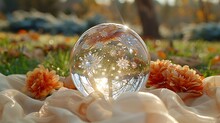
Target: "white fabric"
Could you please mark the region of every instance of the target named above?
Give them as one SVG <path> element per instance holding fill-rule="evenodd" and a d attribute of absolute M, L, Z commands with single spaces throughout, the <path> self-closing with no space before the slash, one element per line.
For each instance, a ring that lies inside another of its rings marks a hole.
<path fill-rule="evenodd" d="M 98 93 L 94 93 L 87 97 L 83 97 L 78 91 L 65 88 L 60 89 L 44 100 L 36 100 L 29 97 L 22 92 L 25 83 L 25 75 L 15 75 L 5 76 L 0 73 L 0 123 L 82 123 L 86 122 L 105 123 L 179 123 L 220 123 L 220 76 L 215 76 L 207 78 L 203 81 L 205 86 L 203 95 L 199 97 L 195 95 L 186 93 L 178 94 L 175 93 L 166 89 L 158 89 L 152 90 L 146 89 L 141 92 L 127 93 L 122 94 L 117 100 L 110 102 L 105 101 Z"/>

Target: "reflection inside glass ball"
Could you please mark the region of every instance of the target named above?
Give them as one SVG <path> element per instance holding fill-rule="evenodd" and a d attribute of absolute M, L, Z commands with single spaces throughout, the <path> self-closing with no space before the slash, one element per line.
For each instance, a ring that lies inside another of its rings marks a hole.
<path fill-rule="evenodd" d="M 147 48 L 145 44 L 138 34 L 133 31 L 125 26 L 119 24 L 109 23 L 104 23 L 91 28 L 84 33 L 82 35 L 77 42 L 74 47 L 71 54 L 71 69 L 70 69 L 73 81 L 78 90 L 84 95 L 86 96 L 93 92 L 98 91 L 102 93 L 106 99 L 115 99 L 121 94 L 125 92 L 133 92 L 139 90 L 143 83 L 147 81 L 149 71 L 150 57 Z"/>

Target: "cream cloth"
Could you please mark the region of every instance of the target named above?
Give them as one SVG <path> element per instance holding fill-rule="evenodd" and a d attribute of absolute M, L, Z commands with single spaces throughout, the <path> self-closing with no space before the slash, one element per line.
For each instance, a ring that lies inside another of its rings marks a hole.
<path fill-rule="evenodd" d="M 179 123 L 220 123 L 220 76 L 214 76 L 204 79 L 204 93 L 202 96 L 198 97 L 192 94 L 182 93 L 177 94 L 167 89 L 156 89 L 152 90 L 146 89 L 141 92 L 129 93 L 124 93 L 117 99 L 111 103 L 106 101 L 97 93 L 92 94 L 87 97 L 83 97 L 78 91 L 65 88 L 60 89 L 42 101 L 30 98 L 21 91 L 25 83 L 25 75 L 15 75 L 5 76 L 0 73 L 0 123 L 83 123 L 87 122 L 104 123 Z"/>

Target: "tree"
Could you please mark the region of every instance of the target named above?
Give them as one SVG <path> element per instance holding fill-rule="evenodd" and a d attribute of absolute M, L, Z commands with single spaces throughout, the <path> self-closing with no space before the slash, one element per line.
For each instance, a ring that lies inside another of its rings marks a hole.
<path fill-rule="evenodd" d="M 147 38 L 160 38 L 159 29 L 159 25 L 157 19 L 156 12 L 155 12 L 153 0 L 135 0 L 137 7 L 140 18 L 142 24 L 143 30 L 143 36 Z"/>
<path fill-rule="evenodd" d="M 207 23 L 209 21 L 208 18 L 208 14 L 205 7 L 204 2 L 201 0 L 199 0 L 199 5 L 202 17 L 202 20 Z"/>
<path fill-rule="evenodd" d="M 59 9 L 60 1 L 58 0 L 3 0 L 5 6 L 4 10 L 6 13 L 10 13 L 16 10 L 22 10 L 29 11 L 34 8 L 35 9 L 42 12 L 47 12 L 51 13 L 55 15 L 58 13 Z"/>

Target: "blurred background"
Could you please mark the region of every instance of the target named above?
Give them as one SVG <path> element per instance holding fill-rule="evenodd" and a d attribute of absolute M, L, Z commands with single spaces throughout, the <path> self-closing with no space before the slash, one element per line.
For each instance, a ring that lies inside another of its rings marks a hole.
<path fill-rule="evenodd" d="M 67 36 L 79 35 L 89 28 L 100 23 L 107 22 L 113 22 L 127 25 L 138 33 L 144 38 L 151 39 L 165 39 L 172 40 L 176 39 L 185 40 L 199 40 L 216 41 L 220 40 L 220 0 L 0 0 L 0 32 L 14 32 L 16 33 L 23 30 L 46 34 L 61 34 Z"/>

